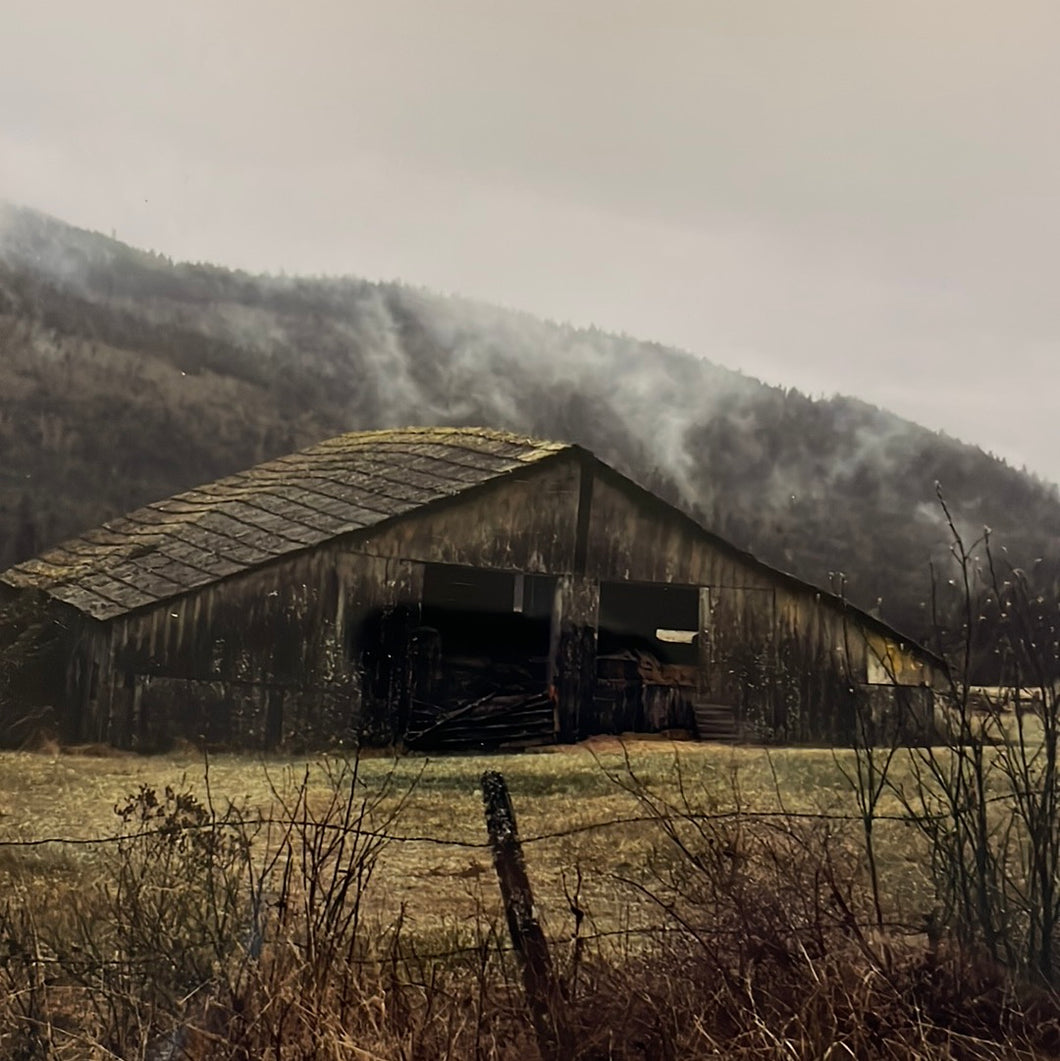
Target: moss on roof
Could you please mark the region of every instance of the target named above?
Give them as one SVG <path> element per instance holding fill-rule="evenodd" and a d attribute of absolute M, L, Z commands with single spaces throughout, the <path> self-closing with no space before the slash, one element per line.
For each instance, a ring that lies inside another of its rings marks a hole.
<path fill-rule="evenodd" d="M 87 532 L 0 574 L 0 581 L 17 589 L 35 587 L 101 621 L 178 595 L 268 561 L 374 525 L 460 493 L 567 450 L 570 446 L 485 428 L 413 427 L 342 434 L 297 452 L 157 502 Z"/>

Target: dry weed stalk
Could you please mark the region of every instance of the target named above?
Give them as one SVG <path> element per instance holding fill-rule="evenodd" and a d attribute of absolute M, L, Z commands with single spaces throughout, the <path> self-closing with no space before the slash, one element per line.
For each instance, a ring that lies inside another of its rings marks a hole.
<path fill-rule="evenodd" d="M 524 1061 L 537 1055 L 516 963 L 482 901 L 468 922 L 425 939 L 401 904 L 383 921 L 371 896 L 379 884 L 380 860 L 408 805 L 409 790 L 393 775 L 369 786 L 355 759 L 326 761 L 316 770 L 274 780 L 274 812 L 260 815 L 177 786 L 169 791 L 142 788 L 118 808 L 123 833 L 98 883 L 49 913 L 38 895 L 0 909 L 0 1057 L 24 1059 L 320 1059 Z M 1051 994 L 1018 987 L 997 965 L 974 960 L 956 946 L 881 928 L 859 853 L 859 822 L 749 809 L 735 771 L 725 792 L 700 784 L 678 764 L 674 787 L 658 789 L 641 778 L 628 755 L 610 778 L 633 798 L 656 832 L 651 858 L 639 873 L 586 862 L 563 876 L 570 931 L 550 940 L 578 1061 L 813 1058 L 981 1059 L 1060 1056 L 1060 1008 Z M 584 884 L 605 873 L 627 898 L 623 928 L 598 932 Z"/>

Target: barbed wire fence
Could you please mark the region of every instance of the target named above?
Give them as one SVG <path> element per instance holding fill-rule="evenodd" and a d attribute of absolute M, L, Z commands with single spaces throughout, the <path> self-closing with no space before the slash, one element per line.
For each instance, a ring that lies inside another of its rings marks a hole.
<path fill-rule="evenodd" d="M 506 976 L 521 975 L 526 1004 L 544 1061 L 568 1056 L 571 1031 L 566 1020 L 566 993 L 552 958 L 561 956 L 566 968 L 585 947 L 596 944 L 632 952 L 642 947 L 690 939 L 689 925 L 659 903 L 639 917 L 630 901 L 631 916 L 614 925 L 587 919 L 569 894 L 549 896 L 550 922 L 557 927 L 572 913 L 573 925 L 566 931 L 543 931 L 524 862 L 514 893 L 504 882 L 528 851 L 587 837 L 599 837 L 633 829 L 661 829 L 663 837 L 713 826 L 754 825 L 782 831 L 797 825 L 858 826 L 862 815 L 835 811 L 726 809 L 706 811 L 675 807 L 661 801 L 638 813 L 610 816 L 517 836 L 513 820 L 498 833 L 490 823 L 490 805 L 485 806 L 487 833 L 482 838 L 395 828 L 399 820 L 384 814 L 384 827 L 373 827 L 366 818 L 311 821 L 313 831 L 337 842 L 350 834 L 382 851 L 388 844 L 490 855 L 500 883 L 507 936 L 494 919 L 473 943 L 439 946 L 419 945 L 414 935 L 403 937 L 400 949 L 344 957 L 345 966 L 378 968 L 393 961 L 421 968 L 430 963 L 501 962 Z M 270 828 L 281 835 L 308 825 L 290 806 L 233 813 L 216 811 L 207 791 L 208 815 L 201 820 L 158 821 L 123 819 L 124 828 L 100 836 L 0 836 L 0 852 L 6 852 L 7 870 L 17 869 L 18 854 L 50 849 L 105 852 L 154 840 L 177 843 L 195 835 L 246 836 L 249 829 L 266 845 Z M 29 959 L 46 981 L 64 973 L 109 973 L 134 979 L 142 968 L 146 976 L 156 960 L 154 954 L 86 955 L 82 960 L 37 946 Z M 263 940 L 260 924 L 264 909 L 276 899 L 259 878 L 246 924 L 233 927 L 244 961 L 261 951 Z M 923 935 L 925 924 L 856 916 L 839 910 L 828 930 L 858 935 L 883 929 L 896 935 Z M 706 920 L 695 925 L 693 937 L 698 946 L 746 939 L 746 927 Z M 793 915 L 783 927 L 792 941 L 821 934 L 821 924 L 802 923 Z M 194 1025 L 193 1013 L 151 1057 L 173 1057 L 177 1038 Z M 904 814 L 879 814 L 879 820 L 908 825 Z M 214 988 L 206 983 L 199 992 L 199 1006 L 205 1005 Z M 484 799 L 490 787 L 484 776 L 481 789 Z"/>
<path fill-rule="evenodd" d="M 849 823 L 861 823 L 861 814 L 788 810 L 762 811 L 735 809 L 727 811 L 655 815 L 649 814 L 617 817 L 573 825 L 562 829 L 528 835 L 520 838 L 524 846 L 574 837 L 583 834 L 640 824 L 686 824 L 734 821 L 791 821 Z M 0 838 L 0 848 L 28 848 L 48 846 L 99 847 L 173 832 L 171 827 L 163 826 L 154 829 L 92 837 L 51 836 L 23 838 Z M 360 835 L 387 842 L 416 843 L 449 847 L 487 850 L 491 847 L 489 840 L 474 840 L 425 834 L 406 834 L 358 827 Z M 233 821 L 217 821 L 180 826 L 182 831 L 223 831 L 238 828 L 241 823 Z M 254 825 L 290 825 L 291 819 L 264 815 L 246 819 Z M 909 824 L 909 816 L 900 814 L 876 814 L 873 820 Z M 343 826 L 323 823 L 318 828 L 330 831 L 341 831 Z M 987 800 L 1001 802 L 1007 800 L 1007 795 Z M 941 813 L 933 816 L 941 821 L 947 816 Z"/>
<path fill-rule="evenodd" d="M 782 825 L 797 822 L 860 825 L 863 816 L 855 813 L 817 811 L 732 809 L 724 811 L 635 814 L 577 823 L 558 829 L 531 833 L 519 837 L 519 846 L 526 848 L 634 826 L 654 826 L 673 829 L 710 823 L 757 823 Z M 23 851 L 46 848 L 75 849 L 102 849 L 159 837 L 198 833 L 228 833 L 251 826 L 256 829 L 271 827 L 288 828 L 299 823 L 290 817 L 256 813 L 235 819 L 216 819 L 174 826 L 169 824 L 96 836 L 72 836 L 54 835 L 23 837 L 0 836 L 0 850 Z M 361 837 L 387 844 L 408 844 L 488 853 L 495 847 L 489 838 L 477 840 L 463 837 L 383 830 L 358 825 L 355 831 Z M 584 939 L 600 939 L 632 934 L 659 935 L 676 930 L 663 926 L 642 926 L 603 931 L 588 935 Z M 875 821 L 909 825 L 907 815 L 879 813 Z M 319 822 L 314 827 L 323 832 L 341 833 L 349 828 L 337 823 Z M 922 931 L 922 926 L 891 920 L 884 927 Z M 476 949 L 472 947 L 419 956 L 441 958 Z M 879 926 L 873 920 L 855 926 L 866 930 Z"/>

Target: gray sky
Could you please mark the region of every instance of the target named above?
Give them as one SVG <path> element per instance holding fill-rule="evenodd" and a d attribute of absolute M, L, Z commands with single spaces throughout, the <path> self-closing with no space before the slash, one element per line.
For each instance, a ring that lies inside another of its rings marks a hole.
<path fill-rule="evenodd" d="M 671 0 L 381 0 L 187 0 L 159 3 L 142 0 L 0 0 L 0 196 L 177 257 L 263 270 L 394 278 L 681 346 L 749 374 L 816 394 L 851 393 L 976 444 L 1060 482 L 1060 431 L 1054 395 L 1060 381 L 1060 5 L 1054 0 Z"/>

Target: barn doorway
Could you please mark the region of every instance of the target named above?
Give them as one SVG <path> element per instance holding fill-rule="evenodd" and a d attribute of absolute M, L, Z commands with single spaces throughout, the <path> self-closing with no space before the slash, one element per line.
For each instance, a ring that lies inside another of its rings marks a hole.
<path fill-rule="evenodd" d="M 602 582 L 600 592 L 595 708 L 597 728 L 613 733 L 689 729 L 694 727 L 693 706 L 698 680 L 700 613 L 700 592 L 697 586 L 624 582 Z"/>
<path fill-rule="evenodd" d="M 599 655 L 606 655 L 628 651 L 649 654 L 661 663 L 676 665 L 696 664 L 699 623 L 699 588 L 694 586 L 627 582 L 602 582 L 600 588 L 599 621 Z"/>
<path fill-rule="evenodd" d="M 554 737 L 554 713 L 547 686 L 550 629 L 556 580 L 550 577 L 451 565 L 426 565 L 419 626 L 414 633 L 412 708 L 407 729 L 407 743 L 419 747 L 497 747 L 541 743 Z"/>

